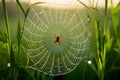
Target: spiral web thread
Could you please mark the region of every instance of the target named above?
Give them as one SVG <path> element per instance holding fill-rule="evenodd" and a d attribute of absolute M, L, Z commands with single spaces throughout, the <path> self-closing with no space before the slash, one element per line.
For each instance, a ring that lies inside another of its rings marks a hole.
<path fill-rule="evenodd" d="M 29 65 L 26 67 L 34 69 L 38 71 L 43 72 L 46 74 L 54 76 L 63 75 L 68 73 L 75 69 L 76 67 L 84 57 L 86 57 L 85 51 L 87 47 L 88 41 L 90 34 L 86 28 L 82 19 L 85 18 L 79 14 L 81 10 L 74 8 L 70 10 L 69 8 L 71 8 L 68 5 L 66 9 L 62 9 L 63 5 L 59 5 L 59 8 L 37 7 L 32 7 L 30 12 L 27 18 L 26 26 L 25 27 L 23 36 L 22 41 L 22 46 L 21 46 L 25 53 L 29 56 L 30 60 Z M 61 37 L 61 41 L 60 45 L 54 43 L 54 34 L 62 36 Z"/>

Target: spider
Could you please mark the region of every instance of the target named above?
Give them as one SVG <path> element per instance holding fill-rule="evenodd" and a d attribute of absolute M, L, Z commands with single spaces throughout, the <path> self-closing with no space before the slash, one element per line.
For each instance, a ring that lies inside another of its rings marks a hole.
<path fill-rule="evenodd" d="M 58 43 L 60 46 L 61 41 L 61 37 L 60 36 L 56 36 L 54 33 L 54 40 L 55 38 L 54 44 Z"/>

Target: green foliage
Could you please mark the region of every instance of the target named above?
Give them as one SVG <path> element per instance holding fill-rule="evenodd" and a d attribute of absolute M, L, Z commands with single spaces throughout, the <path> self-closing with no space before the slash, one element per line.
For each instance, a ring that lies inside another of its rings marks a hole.
<path fill-rule="evenodd" d="M 88 79 L 95 80 L 97 79 L 102 80 L 118 80 L 120 71 L 120 25 L 120 2 L 116 5 L 118 6 L 113 6 L 113 4 L 112 0 L 111 1 L 111 7 L 112 8 L 108 9 L 108 0 L 105 0 L 105 8 L 102 10 L 98 9 L 97 7 L 91 6 L 90 7 L 79 0 L 76 0 L 81 4 L 87 8 L 87 14 L 84 15 L 88 15 L 88 25 L 91 31 L 91 39 L 89 48 L 88 53 L 89 53 L 86 60 L 82 60 L 81 64 L 72 72 L 69 74 L 62 76 L 60 76 L 60 79 L 67 80 L 65 79 L 72 80 L 79 79 L 86 80 L 90 80 Z M 29 55 L 26 55 L 23 50 L 20 49 L 21 43 L 21 39 L 23 34 L 24 26 L 25 28 L 26 19 L 32 6 L 39 4 L 41 4 L 44 2 L 38 2 L 27 6 L 26 11 L 22 4 L 19 0 L 16 0 L 16 3 L 18 12 L 18 22 L 13 24 L 17 25 L 13 27 L 17 27 L 17 31 L 16 38 L 15 42 L 12 42 L 11 32 L 10 28 L 11 29 L 9 18 L 9 12 L 8 12 L 5 0 L 2 0 L 2 9 L 1 9 L 4 15 L 4 27 L 6 28 L 6 31 L 2 31 L 2 29 L 0 29 L 0 80 L 52 80 L 59 79 L 56 77 L 48 76 L 36 71 L 27 69 L 26 66 L 27 65 L 29 64 Z M 23 23 L 20 19 L 21 15 L 19 15 L 22 11 L 23 15 Z M 92 60 L 92 64 L 87 64 L 87 59 L 88 60 Z M 10 63 L 10 67 L 9 68 L 8 63 Z M 0 22 L 3 22 L 1 19 Z M 91 75 L 92 73 L 92 77 Z"/>
<path fill-rule="evenodd" d="M 120 12 L 120 1 L 115 8 L 113 5 L 111 0 L 111 13 L 113 25 L 115 36 L 116 39 L 114 40 L 118 43 L 116 43 L 116 47 L 115 49 L 119 54 L 120 52 L 120 14 L 119 16 Z"/>

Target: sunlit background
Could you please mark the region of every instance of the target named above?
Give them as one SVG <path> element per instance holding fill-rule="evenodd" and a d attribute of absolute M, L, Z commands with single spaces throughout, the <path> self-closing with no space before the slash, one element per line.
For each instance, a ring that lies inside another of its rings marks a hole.
<path fill-rule="evenodd" d="M 20 1 L 26 2 L 30 1 L 30 3 L 34 3 L 39 1 L 40 2 L 45 2 L 59 4 L 66 4 L 75 5 L 79 5 L 80 3 L 76 0 L 22 0 Z M 95 7 L 97 5 L 99 7 L 104 7 L 104 5 L 105 1 L 103 0 L 79 0 L 85 4 L 89 5 L 94 4 Z M 115 7 L 120 0 L 113 0 L 113 4 Z M 112 0 L 108 0 L 108 5 L 110 8 L 110 1 Z"/>

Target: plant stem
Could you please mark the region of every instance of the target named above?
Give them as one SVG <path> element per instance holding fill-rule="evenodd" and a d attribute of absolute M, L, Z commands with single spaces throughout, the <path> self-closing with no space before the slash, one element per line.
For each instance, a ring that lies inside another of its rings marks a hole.
<path fill-rule="evenodd" d="M 7 33 L 7 37 L 8 49 L 8 53 L 10 57 L 11 49 L 11 43 L 10 30 L 8 18 L 7 10 L 5 0 L 2 0 L 3 9 L 5 21 L 7 31 L 6 35 Z"/>
<path fill-rule="evenodd" d="M 106 38 L 107 34 L 106 36 L 107 23 L 107 12 L 108 6 L 107 8 L 108 4 L 108 0 L 105 0 L 105 12 L 104 23 L 104 27 L 103 40 L 103 46 L 102 59 L 102 70 L 101 79 L 104 80 L 105 67 L 106 61 Z"/>
<path fill-rule="evenodd" d="M 7 33 L 6 31 L 7 39 L 8 53 L 11 67 L 10 68 L 10 72 L 11 78 L 10 76 L 11 80 L 15 80 L 15 71 L 13 63 L 14 65 L 14 57 L 13 56 L 14 54 L 12 50 L 11 38 L 10 33 L 10 28 L 8 19 L 8 15 L 7 11 L 6 4 L 5 0 L 2 0 L 2 4 L 3 8 L 4 16 L 6 28 Z"/>
<path fill-rule="evenodd" d="M 101 54 L 102 56 L 101 43 L 101 37 L 100 32 L 99 21 L 95 20 L 95 24 L 96 36 L 97 42 L 96 40 L 97 48 L 97 59 L 98 73 L 98 80 L 103 80 L 101 79 L 102 77 L 101 78 L 102 73 L 102 62 L 101 57 L 102 59 Z"/>
<path fill-rule="evenodd" d="M 102 39 L 100 38 L 100 39 L 98 39 L 99 42 L 102 42 L 102 44 L 101 43 L 99 43 L 99 49 L 101 47 L 101 49 L 97 52 L 99 53 L 98 56 L 99 57 L 99 63 L 98 63 L 98 77 L 99 77 L 99 80 L 104 80 L 104 75 L 105 75 L 105 64 L 106 64 L 106 36 L 108 36 L 106 35 L 106 29 L 107 29 L 107 5 L 108 5 L 108 0 L 105 0 L 105 16 L 104 16 L 104 25 L 103 26 L 104 26 L 103 38 Z M 100 32 L 97 34 L 100 35 Z M 100 41 L 101 39 L 102 41 Z M 100 29 L 98 28 L 98 29 Z M 101 54 L 99 55 L 99 54 Z"/>

